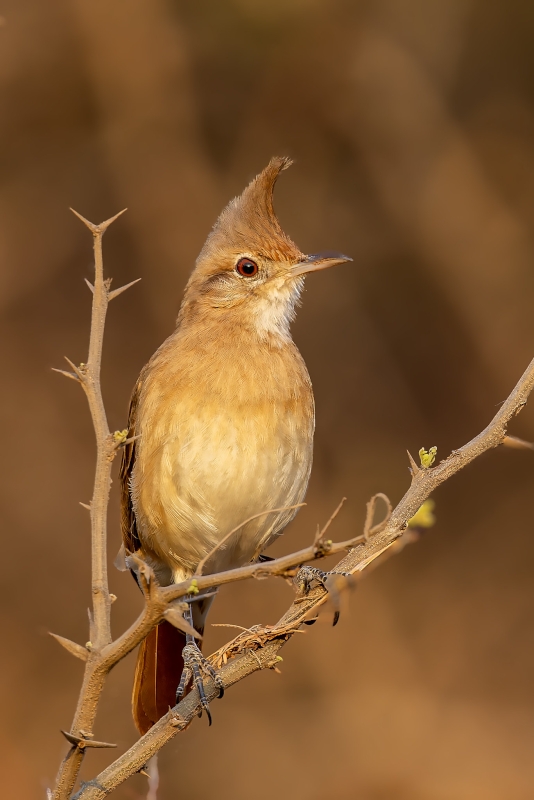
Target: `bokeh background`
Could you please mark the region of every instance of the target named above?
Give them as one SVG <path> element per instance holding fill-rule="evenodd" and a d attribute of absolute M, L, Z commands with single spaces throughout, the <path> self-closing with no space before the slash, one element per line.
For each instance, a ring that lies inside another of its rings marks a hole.
<path fill-rule="evenodd" d="M 344 539 L 361 531 L 367 498 L 381 490 L 398 502 L 409 483 L 406 451 L 436 445 L 442 458 L 485 427 L 534 354 L 534 6 L 521 0 L 26 0 L 2 0 L 0 38 L 1 129 L 0 133 L 2 517 L 0 745 L 3 797 L 43 798 L 67 746 L 58 731 L 70 725 L 83 668 L 48 637 L 48 629 L 85 643 L 90 602 L 88 513 L 77 504 L 90 498 L 94 455 L 92 427 L 80 387 L 50 372 L 67 355 L 78 363 L 86 357 L 90 296 L 82 278 L 91 276 L 91 236 L 67 209 L 71 206 L 96 223 L 129 207 L 105 237 L 105 266 L 117 286 L 140 276 L 143 282 L 112 304 L 106 336 L 103 381 L 111 428 L 124 428 L 129 394 L 140 368 L 173 327 L 185 281 L 217 213 L 274 154 L 294 156 L 296 163 L 278 182 L 276 204 L 282 224 L 304 251 L 332 248 L 352 254 L 355 263 L 310 278 L 293 333 L 312 374 L 317 403 L 315 462 L 307 503 L 278 549 L 302 547 L 344 494 L 349 500 L 332 533 Z M 534 794 L 534 594 L 532 590 L 534 453 L 499 449 L 480 459 L 436 492 L 438 524 L 419 542 L 377 569 L 358 587 L 336 630 L 327 617 L 285 648 L 282 674 L 258 674 L 234 688 L 213 708 L 214 726 L 201 719 L 162 752 L 160 800 L 292 797 L 296 800 L 525 800 Z M 274 622 L 291 601 L 291 589 L 282 581 L 228 587 L 215 604 L 210 621 L 245 625 Z M 96 736 L 126 749 L 136 738 L 128 709 L 134 660 L 131 655 L 111 676 L 97 720 Z M 142 604 L 130 576 L 111 570 L 114 632 L 121 632 Z M 118 800 L 146 797 L 146 780 L 138 775 L 115 793 Z M 510 431 L 534 440 L 534 411 L 527 406 Z M 110 512 L 110 558 L 119 548 L 117 494 Z M 82 772 L 87 780 L 108 761 L 109 754 L 89 753 Z M 215 627 L 207 632 L 207 650 L 218 647 L 232 632 Z"/>

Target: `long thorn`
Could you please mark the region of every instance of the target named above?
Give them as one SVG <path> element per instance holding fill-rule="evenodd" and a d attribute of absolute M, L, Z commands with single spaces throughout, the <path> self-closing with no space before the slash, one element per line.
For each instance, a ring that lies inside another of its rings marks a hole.
<path fill-rule="evenodd" d="M 127 210 L 126 208 L 121 211 L 117 214 L 105 221 L 97 225 L 89 221 L 73 208 L 70 208 L 73 214 L 79 218 L 91 231 L 95 235 L 99 234 L 103 234 L 111 224 Z"/>
<path fill-rule="evenodd" d="M 409 459 L 410 465 L 410 471 L 414 479 L 416 476 L 420 471 L 420 469 L 413 458 L 410 452 L 407 449 L 407 454 Z"/>
<path fill-rule="evenodd" d="M 127 284 L 112 291 L 108 295 L 108 300 L 110 301 L 114 299 L 131 287 L 143 279 L 139 278 Z"/>
<path fill-rule="evenodd" d="M 89 748 L 117 748 L 116 744 L 98 741 L 74 735 L 67 731 L 61 730 L 61 734 L 66 738 L 69 743 L 78 747 L 81 749 Z"/>
<path fill-rule="evenodd" d="M 503 440 L 502 444 L 506 447 L 514 449 L 525 449 L 534 450 L 534 444 L 514 436 L 506 435 Z"/>
<path fill-rule="evenodd" d="M 49 632 L 49 635 L 53 638 L 72 655 L 86 662 L 89 654 L 87 649 L 79 644 L 59 635 Z"/>
<path fill-rule="evenodd" d="M 76 374 L 72 373 L 60 369 L 54 368 L 50 368 L 57 373 L 61 374 L 68 378 L 75 380 L 76 382 L 80 382 L 80 380 Z"/>
<path fill-rule="evenodd" d="M 64 358 L 72 369 L 75 374 L 82 383 L 85 379 L 85 377 L 83 373 L 68 357 L 64 356 Z"/>

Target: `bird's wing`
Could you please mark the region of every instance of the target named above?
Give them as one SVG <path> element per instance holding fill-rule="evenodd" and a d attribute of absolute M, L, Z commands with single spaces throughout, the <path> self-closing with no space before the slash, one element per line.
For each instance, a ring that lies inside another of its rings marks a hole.
<path fill-rule="evenodd" d="M 134 721 L 141 735 L 145 733 L 176 703 L 176 694 L 183 668 L 182 651 L 186 643 L 185 635 L 164 620 L 152 630 L 141 644 L 138 655 L 133 691 L 132 702 Z M 136 552 L 141 548 L 131 496 L 130 480 L 136 457 L 136 440 L 124 446 L 120 472 L 121 494 L 121 525 L 124 550 L 126 554 Z M 134 389 L 130 403 L 128 423 L 128 438 L 135 437 L 138 429 L 137 416 L 140 392 L 143 384 L 144 370 Z M 133 575 L 137 580 L 134 570 Z"/>
<path fill-rule="evenodd" d="M 134 441 L 124 446 L 120 472 L 121 494 L 121 527 L 124 550 L 128 553 L 133 553 L 140 549 L 141 544 L 138 534 L 135 515 L 132 502 L 130 487 L 130 480 L 135 461 L 136 449 L 136 442 Z M 136 437 L 137 421 L 137 411 L 140 393 L 143 381 L 143 374 L 142 372 L 131 396 L 128 421 L 128 438 Z"/>

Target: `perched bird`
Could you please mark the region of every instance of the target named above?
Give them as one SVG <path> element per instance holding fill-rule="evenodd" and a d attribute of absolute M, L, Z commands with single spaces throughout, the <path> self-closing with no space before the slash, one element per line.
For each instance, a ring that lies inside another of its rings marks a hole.
<path fill-rule="evenodd" d="M 273 191 L 278 175 L 292 163 L 288 158 L 275 158 L 223 211 L 207 239 L 187 285 L 174 333 L 166 340 L 142 370 L 132 396 L 129 415 L 129 437 L 139 437 L 125 448 L 121 469 L 123 542 L 127 553 L 137 552 L 153 569 L 161 586 L 192 578 L 200 561 L 212 552 L 204 567 L 204 575 L 234 568 L 255 560 L 296 515 L 293 507 L 304 499 L 311 469 L 314 426 L 314 401 L 310 379 L 304 362 L 290 335 L 290 327 L 307 273 L 352 260 L 345 255 L 331 252 L 305 256 L 282 230 L 273 209 Z M 146 732 L 184 692 L 186 679 L 193 675 L 208 716 L 209 709 L 202 690 L 201 671 L 211 671 L 194 642 L 164 620 L 151 632 L 139 649 L 133 697 L 133 716 L 140 733 Z M 194 627 L 201 633 L 211 598 L 192 604 Z M 245 524 L 216 550 L 217 543 L 252 515 L 282 507 L 286 510 L 263 514 Z"/>

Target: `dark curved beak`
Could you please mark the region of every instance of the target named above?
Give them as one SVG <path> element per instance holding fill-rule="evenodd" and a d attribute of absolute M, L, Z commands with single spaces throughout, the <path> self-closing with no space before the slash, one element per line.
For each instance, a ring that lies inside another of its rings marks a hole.
<path fill-rule="evenodd" d="M 309 255 L 306 259 L 293 267 L 290 272 L 291 276 L 294 277 L 313 272 L 329 268 L 336 265 L 354 260 L 348 256 L 338 252 L 332 251 L 325 251 L 323 252 Z"/>

